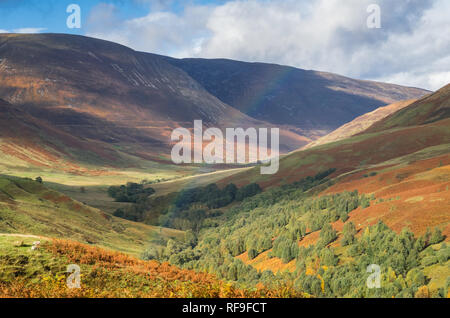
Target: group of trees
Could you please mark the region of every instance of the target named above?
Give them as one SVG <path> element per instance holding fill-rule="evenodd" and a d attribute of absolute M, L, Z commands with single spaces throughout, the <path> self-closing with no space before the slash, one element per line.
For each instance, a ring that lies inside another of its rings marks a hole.
<path fill-rule="evenodd" d="M 165 196 L 154 198 L 149 198 L 155 191 L 151 188 L 145 186 L 144 184 L 128 183 L 127 185 L 117 186 L 111 186 L 108 190 L 108 194 L 119 202 L 127 202 L 135 204 L 117 209 L 114 213 L 115 216 L 130 220 L 183 230 L 191 230 L 198 232 L 204 227 L 216 226 L 218 223 L 213 220 L 223 214 L 218 209 L 229 205 L 236 201 L 243 201 L 262 192 L 262 190 L 258 184 L 254 183 L 248 185 L 240 188 L 233 184 L 229 184 L 221 189 L 216 184 L 212 184 L 202 187 L 191 188 L 177 193 L 171 193 Z"/>
<path fill-rule="evenodd" d="M 287 263 L 291 261 L 296 258 L 299 252 L 299 249 L 298 242 L 285 237 L 286 236 L 279 236 L 274 242 L 272 252 L 270 256 L 274 257 L 278 257 L 281 258 L 284 263 Z"/>
<path fill-rule="evenodd" d="M 235 201 L 242 201 L 247 198 L 254 196 L 262 191 L 259 185 L 255 183 L 239 188 L 233 184 L 229 184 L 222 189 L 221 189 L 215 184 L 211 184 L 204 187 L 199 187 L 185 190 L 179 193 L 176 198 L 174 203 L 177 208 L 183 209 L 187 209 L 194 203 L 201 203 L 206 205 L 210 209 L 217 209 L 226 206 Z"/>
<path fill-rule="evenodd" d="M 116 202 L 123 202 L 136 203 L 140 201 L 144 200 L 149 196 L 155 193 L 154 189 L 149 187 L 145 187 L 143 184 L 133 183 L 130 182 L 125 185 L 117 186 L 112 186 L 108 188 L 108 195 L 113 198 L 114 198 Z"/>
<path fill-rule="evenodd" d="M 243 203 L 228 210 L 226 221 L 217 228 L 209 230 L 205 228 L 201 235 L 202 239 L 196 249 L 202 251 L 210 251 L 214 256 L 223 255 L 223 259 L 203 254 L 200 260 L 195 261 L 184 258 L 185 263 L 179 265 L 189 268 L 195 268 L 201 264 L 206 267 L 196 269 L 213 268 L 219 268 L 228 257 L 233 258 L 247 251 L 250 260 L 264 252 L 272 248 L 271 256 L 281 258 L 284 262 L 288 262 L 296 258 L 298 254 L 298 243 L 306 235 L 307 227 L 310 227 L 309 221 L 313 215 L 319 214 L 323 215 L 327 221 L 330 213 L 336 214 L 339 202 L 350 201 L 345 206 L 346 211 L 351 211 L 359 206 L 359 196 L 357 192 L 339 194 L 312 199 L 305 193 L 316 186 L 327 182 L 326 177 L 335 170 L 330 170 L 325 173 L 303 179 L 293 184 L 270 190 L 246 199 Z M 322 222 L 317 230 L 321 229 L 328 222 Z M 254 272 L 250 270 L 250 277 L 255 278 Z M 255 191 L 249 191 L 250 193 L 259 192 L 257 187 Z M 245 277 L 238 278 L 245 281 Z"/>
<path fill-rule="evenodd" d="M 348 214 L 358 208 L 368 207 L 376 199 L 372 196 L 361 195 L 357 191 L 314 197 L 317 186 L 321 189 L 332 182 L 326 178 L 334 171 L 330 171 L 257 194 L 230 208 L 224 213 L 216 227 L 210 228 L 204 224 L 210 222 L 208 209 L 202 196 L 202 201 L 190 202 L 187 209 L 176 212 L 178 217 L 203 220 L 190 231 L 190 238 L 180 242 L 167 243 L 166 247 L 149 251 L 147 257 L 168 261 L 184 268 L 212 272 L 219 278 L 236 282 L 245 286 L 254 286 L 259 283 L 269 287 L 293 281 L 296 289 L 318 297 L 421 297 L 425 295 L 443 298 L 449 291 L 450 280 L 444 287 L 431 291 L 426 287 L 429 281 L 424 270 L 427 266 L 449 266 L 450 247 L 441 241 L 445 238 L 440 229 L 429 230 L 422 237 L 416 237 L 407 228 L 398 234 L 381 222 L 366 229 L 358 236 L 355 224 L 348 221 Z M 271 249 L 268 257 L 278 257 L 285 263 L 295 260 L 296 268 L 294 272 L 282 272 L 275 274 L 270 271 L 259 272 L 236 257 L 246 252 L 250 260 Z M 366 282 L 368 276 L 367 269 L 370 264 L 378 264 L 381 269 L 382 289 L 368 289 Z M 307 235 L 307 231 L 320 232 L 316 243 L 307 247 L 300 246 L 299 242 Z M 343 230 L 339 234 L 330 224 L 339 220 L 344 222 Z M 211 186 L 204 193 L 210 193 L 212 198 L 221 189 Z M 199 204 L 205 206 L 204 213 L 190 215 L 191 211 L 199 211 Z M 227 191 L 232 192 L 231 185 Z"/>

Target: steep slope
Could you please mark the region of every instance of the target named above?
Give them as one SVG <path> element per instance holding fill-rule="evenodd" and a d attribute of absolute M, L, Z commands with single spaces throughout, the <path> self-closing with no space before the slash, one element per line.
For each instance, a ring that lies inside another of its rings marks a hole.
<path fill-rule="evenodd" d="M 2 270 L 0 274 L 0 298 L 265 298 L 304 297 L 303 293 L 294 290 L 289 286 L 282 286 L 277 289 L 258 288 L 254 289 L 242 289 L 235 285 L 219 280 L 212 275 L 206 273 L 183 269 L 168 264 L 155 261 L 145 261 L 120 253 L 94 247 L 67 240 L 46 240 L 42 245 L 39 252 L 32 251 L 30 247 L 34 239 L 19 237 L 4 237 L 0 236 L 0 266 Z M 68 288 L 66 281 L 70 274 L 67 271 L 68 260 L 73 264 L 79 264 L 82 273 L 81 288 Z M 17 240 L 21 240 L 21 244 L 17 244 Z"/>
<path fill-rule="evenodd" d="M 446 119 L 450 117 L 450 84 L 433 94 L 426 96 L 408 107 L 374 124 L 367 132 L 375 132 L 388 129 L 424 125 Z"/>
<path fill-rule="evenodd" d="M 403 101 L 379 108 L 374 111 L 361 116 L 346 124 L 340 127 L 331 133 L 314 141 L 302 148 L 302 150 L 311 148 L 317 146 L 345 139 L 355 135 L 367 129 L 377 122 L 385 118 L 391 114 L 396 112 L 401 109 L 406 107 L 417 100 L 406 100 L 408 101 Z"/>
<path fill-rule="evenodd" d="M 184 70 L 210 92 L 224 102 L 252 117 L 280 125 L 289 125 L 309 131 L 325 130 L 329 132 L 361 115 L 374 110 L 378 107 L 399 101 L 421 97 L 428 92 L 424 90 L 368 81 L 356 80 L 329 73 L 310 71 L 284 66 L 260 63 L 249 63 L 227 60 L 184 59 L 180 60 L 167 58 L 170 63 Z"/>
<path fill-rule="evenodd" d="M 0 161 L 5 164 L 13 158 L 17 159 L 14 164 L 19 164 L 19 162 L 28 163 L 38 166 L 53 166 L 57 165 L 62 169 L 68 170 L 77 168 L 74 164 L 69 161 L 64 160 L 64 156 L 70 157 L 69 153 L 65 152 L 69 149 L 75 150 L 73 160 L 82 159 L 76 155 L 82 153 L 85 161 L 94 161 L 99 158 L 108 163 L 118 160 L 117 152 L 100 142 L 88 141 L 86 139 L 78 138 L 60 129 L 56 126 L 44 120 L 38 119 L 26 111 L 21 107 L 12 105 L 5 101 L 0 99 L 0 148 L 3 154 Z"/>
<path fill-rule="evenodd" d="M 258 167 L 233 176 L 225 181 L 235 181 L 239 184 L 256 181 L 260 181 L 263 186 L 270 186 L 282 183 L 295 181 L 303 177 L 331 168 L 337 168 L 335 175 L 363 169 L 399 158 L 403 157 L 410 161 L 415 157 L 424 159 L 450 152 L 450 119 L 447 110 L 450 104 L 449 85 L 442 89 L 406 107 L 375 124 L 368 129 L 353 137 L 287 155 L 280 160 L 280 169 L 278 173 L 270 177 L 260 175 Z"/>
<path fill-rule="evenodd" d="M 94 142 L 93 147 L 98 147 L 98 143 L 102 143 L 104 148 L 108 148 L 145 159 L 164 160 L 170 157 L 170 135 L 174 128 L 183 127 L 192 128 L 194 120 L 203 119 L 205 126 L 224 127 L 271 127 L 266 123 L 253 119 L 220 101 L 184 72 L 158 56 L 142 54 L 115 43 L 84 37 L 60 34 L 1 34 L 0 39 L 0 97 L 47 125 L 86 142 Z M 309 141 L 304 137 L 286 131 L 282 133 L 282 150 L 289 151 Z M 122 165 L 124 163 L 112 160 L 111 164 Z"/>
<path fill-rule="evenodd" d="M 41 175 L 46 180 L 71 185 L 80 186 L 114 184 L 123 184 L 129 181 L 139 182 L 144 179 L 151 180 L 165 178 L 169 179 L 194 173 L 196 169 L 186 167 L 180 168 L 174 167 L 170 161 L 167 165 L 160 159 L 156 162 L 141 159 L 139 153 L 134 156 L 127 154 L 127 149 L 107 142 L 79 137 L 63 130 L 44 119 L 35 118 L 21 106 L 12 105 L 0 99 L 0 170 L 2 174 L 34 178 Z M 138 150 L 140 145 L 136 145 L 134 150 Z"/>

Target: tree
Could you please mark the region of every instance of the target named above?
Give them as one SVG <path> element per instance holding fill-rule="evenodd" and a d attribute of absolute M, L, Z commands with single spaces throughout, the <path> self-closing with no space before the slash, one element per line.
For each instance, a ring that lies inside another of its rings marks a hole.
<path fill-rule="evenodd" d="M 335 240 L 337 238 L 337 234 L 336 232 L 331 225 L 332 224 L 326 223 L 328 224 L 325 224 L 320 233 L 320 238 L 318 244 L 319 247 L 324 247 Z"/>
<path fill-rule="evenodd" d="M 429 290 L 427 286 L 421 286 L 417 291 L 415 294 L 415 298 L 429 298 L 430 296 Z"/>
<path fill-rule="evenodd" d="M 238 201 L 242 201 L 246 198 L 254 196 L 259 193 L 263 191 L 262 190 L 259 185 L 255 183 L 252 183 L 239 189 L 236 194 L 236 200 Z"/>
<path fill-rule="evenodd" d="M 344 246 L 350 245 L 354 243 L 355 241 L 355 236 L 357 233 L 357 231 L 355 226 L 352 221 L 344 225 L 343 232 L 343 237 L 341 241 L 341 245 Z"/>
<path fill-rule="evenodd" d="M 248 251 L 248 256 L 250 260 L 252 260 L 257 257 L 258 254 L 256 250 L 252 248 Z"/>
<path fill-rule="evenodd" d="M 333 266 L 337 265 L 338 261 L 338 259 L 335 254 L 333 250 L 334 249 L 327 248 L 323 248 L 320 254 L 320 256 L 321 264 L 327 266 Z"/>
<path fill-rule="evenodd" d="M 425 275 L 423 273 L 419 268 L 415 268 L 413 269 L 407 273 L 406 277 L 406 281 L 409 287 L 416 288 L 425 285 L 426 281 Z"/>
<path fill-rule="evenodd" d="M 437 244 L 443 241 L 445 237 L 442 235 L 442 231 L 437 227 L 436 227 L 431 236 L 430 240 L 430 244 Z"/>
<path fill-rule="evenodd" d="M 35 181 L 42 184 L 43 182 L 43 181 L 42 177 L 39 176 L 35 178 Z"/>
<path fill-rule="evenodd" d="M 143 184 L 131 183 L 130 182 L 125 185 L 117 186 L 112 186 L 108 188 L 108 195 L 116 200 L 116 202 L 126 202 L 137 203 L 144 200 L 149 196 L 155 193 L 154 189 L 149 187 L 145 188 Z"/>
<path fill-rule="evenodd" d="M 343 210 L 339 213 L 339 217 L 344 223 L 349 219 L 348 212 L 344 210 Z"/>
<path fill-rule="evenodd" d="M 232 201 L 234 201 L 236 196 L 236 194 L 238 190 L 237 186 L 234 184 L 229 184 L 224 188 L 224 192 L 229 195 L 232 199 Z"/>
<path fill-rule="evenodd" d="M 185 232 L 184 238 L 184 242 L 193 248 L 194 247 L 198 244 L 198 238 L 196 234 L 191 230 L 189 230 Z"/>

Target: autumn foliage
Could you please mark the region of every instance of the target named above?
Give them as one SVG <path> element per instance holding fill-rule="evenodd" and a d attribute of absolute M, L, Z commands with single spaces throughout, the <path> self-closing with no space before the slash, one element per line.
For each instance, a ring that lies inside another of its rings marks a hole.
<path fill-rule="evenodd" d="M 145 261 L 117 252 L 107 250 L 70 241 L 56 239 L 51 242 L 44 244 L 43 249 L 65 264 L 78 264 L 81 268 L 81 288 L 69 289 L 66 284 L 67 273 L 56 273 L 41 276 L 37 282 L 33 283 L 23 277 L 8 283 L 0 283 L 0 297 L 47 298 L 71 298 L 75 297 L 102 298 L 238 298 L 248 298 L 271 297 L 276 298 L 303 297 L 290 286 L 282 286 L 276 290 L 270 290 L 260 286 L 251 290 L 239 289 L 235 285 L 218 280 L 213 275 L 180 269 L 167 263 L 161 263 L 154 261 Z"/>

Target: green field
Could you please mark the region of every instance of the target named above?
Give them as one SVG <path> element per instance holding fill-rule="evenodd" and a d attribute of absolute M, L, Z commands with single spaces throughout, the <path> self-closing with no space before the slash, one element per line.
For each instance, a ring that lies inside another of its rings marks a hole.
<path fill-rule="evenodd" d="M 126 252 L 133 255 L 138 255 L 151 245 L 158 244 L 162 240 L 183 236 L 183 232 L 174 230 L 155 227 L 129 221 L 114 217 L 107 213 L 74 200 L 37 182 L 32 180 L 13 177 L 0 177 L 0 233 L 11 233 L 30 234 L 48 237 L 63 238 L 105 247 L 111 249 Z"/>

